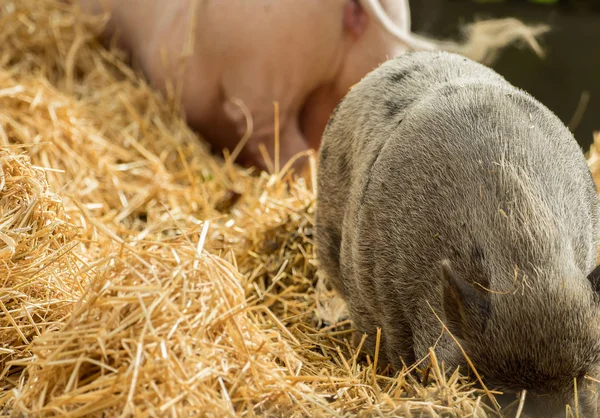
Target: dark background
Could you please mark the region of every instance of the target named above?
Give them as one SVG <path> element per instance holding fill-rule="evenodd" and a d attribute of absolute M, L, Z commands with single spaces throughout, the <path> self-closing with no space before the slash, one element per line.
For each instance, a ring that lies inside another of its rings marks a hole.
<path fill-rule="evenodd" d="M 583 93 L 587 91 L 589 99 L 582 118 L 573 131 L 580 145 L 587 151 L 592 141 L 593 131 L 600 131 L 600 0 L 535 1 L 530 0 L 479 1 L 467 0 L 410 0 L 413 31 L 436 37 L 459 37 L 459 25 L 478 19 L 489 18 L 515 17 L 529 24 L 541 23 L 550 24 L 553 29 L 539 40 L 546 52 L 545 58 L 539 58 L 530 49 L 513 47 L 506 49 L 492 67 L 513 84 L 527 91 L 556 113 L 566 125 L 572 120 Z"/>

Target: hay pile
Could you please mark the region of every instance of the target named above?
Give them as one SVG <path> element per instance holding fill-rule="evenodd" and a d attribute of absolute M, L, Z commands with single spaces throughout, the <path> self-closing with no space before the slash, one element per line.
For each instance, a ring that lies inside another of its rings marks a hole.
<path fill-rule="evenodd" d="M 319 319 L 340 318 L 335 300 L 318 301 L 317 281 L 311 240 L 315 192 L 302 180 L 291 180 L 285 173 L 256 176 L 208 154 L 207 147 L 189 130 L 173 106 L 156 95 L 141 78 L 125 65 L 117 51 L 106 51 L 93 39 L 103 22 L 78 15 L 72 7 L 57 0 L 1 0 L 0 11 L 0 241 L 0 413 L 7 415 L 131 416 L 250 415 L 338 416 L 344 414 L 388 415 L 418 413 L 433 416 L 452 412 L 460 416 L 491 414 L 482 394 L 456 375 L 445 380 L 437 364 L 421 384 L 408 374 L 378 374 L 370 359 L 359 356 L 346 342 L 350 331 L 344 322 L 323 327 Z"/>

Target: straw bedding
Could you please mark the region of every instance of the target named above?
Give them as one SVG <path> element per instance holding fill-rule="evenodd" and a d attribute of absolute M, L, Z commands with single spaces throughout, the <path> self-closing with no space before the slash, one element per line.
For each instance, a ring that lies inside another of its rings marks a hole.
<path fill-rule="evenodd" d="M 426 375 L 394 374 L 374 367 L 373 360 L 358 354 L 347 342 L 350 331 L 343 306 L 317 279 L 312 243 L 314 192 L 309 181 L 291 179 L 286 173 L 252 175 L 231 163 L 210 155 L 205 144 L 188 128 L 171 101 L 160 97 L 127 65 L 118 51 L 107 51 L 94 40 L 102 21 L 82 16 L 68 4 L 55 0 L 3 0 L 0 4 L 0 398 L 0 414 L 19 416 L 252 416 L 425 415 L 487 416 L 494 413 L 481 393 L 456 374 L 447 380 L 436 362 Z M 591 161 L 595 168 L 598 154 L 593 149 Z"/>

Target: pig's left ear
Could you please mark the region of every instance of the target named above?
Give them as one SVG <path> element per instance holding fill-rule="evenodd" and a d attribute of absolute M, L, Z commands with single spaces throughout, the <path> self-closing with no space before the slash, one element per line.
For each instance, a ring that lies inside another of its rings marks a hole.
<path fill-rule="evenodd" d="M 600 295 L 600 265 L 598 265 L 588 275 L 587 277 L 590 282 L 591 285 L 594 292 Z"/>
<path fill-rule="evenodd" d="M 489 293 L 483 290 L 479 290 L 462 278 L 457 276 L 449 260 L 443 260 L 440 262 L 442 278 L 442 304 L 446 319 L 446 325 L 452 334 L 459 338 L 464 338 L 467 333 L 476 333 L 480 334 L 484 332 L 490 315 L 490 310 L 491 302 Z"/>
<path fill-rule="evenodd" d="M 344 13 L 343 20 L 344 30 L 347 31 L 356 39 L 365 31 L 368 23 L 368 16 L 358 0 L 347 0 L 344 7 Z"/>

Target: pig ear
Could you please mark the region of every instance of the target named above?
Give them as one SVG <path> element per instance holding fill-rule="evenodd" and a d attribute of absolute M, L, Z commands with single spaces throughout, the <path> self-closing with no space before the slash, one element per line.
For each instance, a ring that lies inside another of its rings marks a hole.
<path fill-rule="evenodd" d="M 490 313 L 490 296 L 487 292 L 478 290 L 472 285 L 456 275 L 449 260 L 444 260 L 440 262 L 443 281 L 442 303 L 444 312 L 446 317 L 446 325 L 452 334 L 459 338 L 464 338 L 466 333 L 470 332 L 484 333 Z"/>
<path fill-rule="evenodd" d="M 343 19 L 344 29 L 350 33 L 356 39 L 364 32 L 367 26 L 368 16 L 358 0 L 347 0 L 344 7 L 344 14 Z"/>
<path fill-rule="evenodd" d="M 599 265 L 595 267 L 593 271 L 589 273 L 587 277 L 591 284 L 592 288 L 595 293 L 600 294 L 600 265 Z"/>

